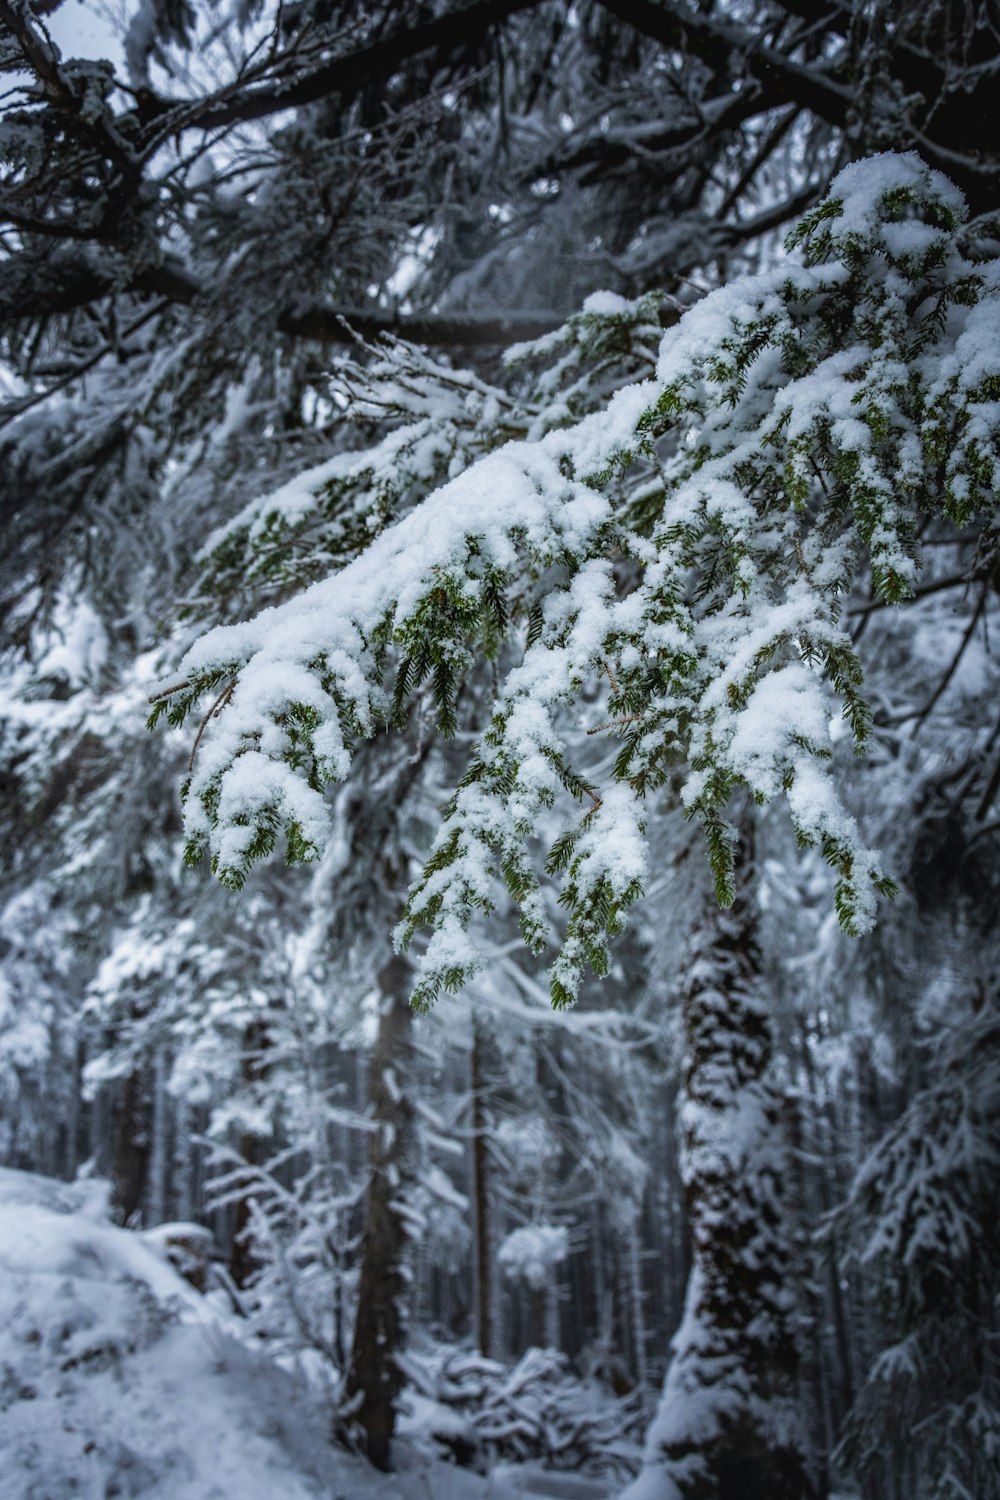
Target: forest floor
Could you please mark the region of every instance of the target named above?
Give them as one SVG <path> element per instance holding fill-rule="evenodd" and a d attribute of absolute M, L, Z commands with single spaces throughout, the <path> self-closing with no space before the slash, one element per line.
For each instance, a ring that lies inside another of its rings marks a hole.
<path fill-rule="evenodd" d="M 0 1168 L 0 1500 L 113 1500 L 398 1500 L 602 1500 L 616 1488 L 608 1481 L 546 1471 L 536 1465 L 506 1464 L 483 1476 L 440 1461 L 415 1428 L 397 1444 L 398 1473 L 383 1475 L 329 1443 L 330 1407 L 306 1381 L 241 1340 L 225 1310 L 184 1281 L 165 1258 L 161 1239 L 116 1228 L 107 1220 L 106 1185 L 95 1181 L 70 1184 Z"/>

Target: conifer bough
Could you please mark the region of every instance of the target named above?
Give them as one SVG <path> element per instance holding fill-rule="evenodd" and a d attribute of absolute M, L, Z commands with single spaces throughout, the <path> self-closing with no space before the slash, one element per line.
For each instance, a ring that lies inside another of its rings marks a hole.
<path fill-rule="evenodd" d="M 649 306 L 598 293 L 569 326 L 521 355 L 556 359 L 539 380 L 519 437 L 505 442 L 504 410 L 478 380 L 455 372 L 451 394 L 480 440 L 458 443 L 455 413 L 426 400 L 419 422 L 386 441 L 403 478 L 440 474 L 441 451 L 420 470 L 419 455 L 447 430 L 445 481 L 399 520 L 373 475 L 388 450 L 341 456 L 307 488 L 312 505 L 346 513 L 376 534 L 331 575 L 246 623 L 211 630 L 183 658 L 183 684 L 160 697 L 152 715 L 176 723 L 213 695 L 185 792 L 188 860 L 210 853 L 214 874 L 234 889 L 283 836 L 289 861 L 316 859 L 327 835 L 326 784 L 348 777 L 354 745 L 403 718 L 426 683 L 445 734 L 457 727 L 457 690 L 483 655 L 497 661 L 499 688 L 482 713 L 480 742 L 447 810 L 396 937 L 402 946 L 429 927 L 413 999 L 419 1007 L 463 983 L 479 964 L 471 918 L 492 910 L 501 885 L 518 905 L 524 941 L 539 955 L 555 940 L 542 893 L 540 868 L 557 883 L 567 916 L 550 975 L 555 1004 L 572 1002 L 586 967 L 606 973 L 609 946 L 648 879 L 644 823 L 658 796 L 674 797 L 703 825 L 719 902 L 732 901 L 735 832 L 726 809 L 740 787 L 761 804 L 783 795 L 801 845 L 818 845 L 836 872 L 836 912 L 847 933 L 865 933 L 893 884 L 839 798 L 831 761 L 836 719 L 846 720 L 860 755 L 871 731 L 860 662 L 844 627 L 845 597 L 860 578 L 889 606 L 906 601 L 918 586 L 921 525 L 928 519 L 995 535 L 1000 443 L 1000 264 L 968 249 L 962 194 L 915 156 L 887 154 L 848 167 L 788 239 L 789 260 L 709 294 L 663 335 L 654 375 L 623 386 L 584 417 L 582 362 L 602 370 L 609 339 L 649 324 Z M 566 710 L 603 683 L 596 727 L 621 742 L 601 785 L 573 765 L 580 720 Z M 233 537 L 274 543 L 287 523 L 280 496 L 252 507 L 258 521 L 215 542 L 208 561 L 230 566 Z M 537 831 L 544 810 L 556 837 L 540 852 Z M 414 361 L 420 353 L 396 343 L 385 358 Z"/>

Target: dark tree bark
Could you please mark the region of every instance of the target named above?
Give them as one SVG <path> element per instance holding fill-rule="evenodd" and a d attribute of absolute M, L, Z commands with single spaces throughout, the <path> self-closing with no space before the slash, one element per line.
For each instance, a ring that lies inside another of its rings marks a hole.
<path fill-rule="evenodd" d="M 486 1088 L 485 1061 L 486 1040 L 482 1027 L 474 1016 L 472 1027 L 471 1075 L 474 1227 L 476 1271 L 476 1335 L 479 1351 L 489 1359 L 496 1354 L 495 1319 L 495 1276 L 493 1227 L 490 1203 L 489 1121 L 485 1101 Z"/>
<path fill-rule="evenodd" d="M 370 1097 L 374 1124 L 369 1146 L 370 1179 L 360 1274 L 357 1317 L 347 1387 L 347 1396 L 361 1398 L 354 1417 L 366 1454 L 375 1467 L 387 1472 L 391 1466 L 391 1446 L 396 1420 L 396 1401 L 404 1379 L 396 1358 L 405 1338 L 406 1316 L 408 1230 L 404 1202 L 406 1189 L 414 1173 L 413 1112 L 404 1087 L 410 1065 L 412 1020 L 408 1000 L 412 969 L 407 959 L 395 955 L 378 974 L 382 997 L 378 1035 L 371 1065 Z"/>
<path fill-rule="evenodd" d="M 111 1169 L 114 1203 L 123 1224 L 129 1224 L 141 1210 L 145 1194 L 149 1153 L 149 1111 L 147 1094 L 143 1077 L 138 1071 L 129 1074 L 125 1080 L 120 1103 L 116 1111 Z"/>
<path fill-rule="evenodd" d="M 260 1261 L 255 1253 L 250 1232 L 252 1212 L 252 1199 L 242 1195 L 235 1205 L 229 1265 L 230 1273 L 237 1287 L 244 1288 L 250 1284 L 260 1267 Z M 261 1081 L 266 1071 L 265 1054 L 267 1046 L 267 1029 L 265 1024 L 259 1021 L 250 1024 L 244 1033 L 241 1060 L 241 1074 L 244 1085 L 250 1089 Z M 267 1154 L 264 1142 L 259 1135 L 248 1131 L 240 1133 L 238 1144 L 239 1154 L 249 1167 L 259 1167 L 264 1164 Z"/>

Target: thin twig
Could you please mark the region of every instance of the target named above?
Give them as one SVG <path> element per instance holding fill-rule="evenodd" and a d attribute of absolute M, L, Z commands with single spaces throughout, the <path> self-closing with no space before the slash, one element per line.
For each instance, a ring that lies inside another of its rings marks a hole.
<path fill-rule="evenodd" d="M 917 721 L 913 733 L 917 734 L 948 686 L 962 658 L 985 608 L 987 589 L 984 585 L 975 609 L 957 651 L 935 690 L 919 714 L 915 716 Z M 915 717 L 909 714 L 906 718 Z"/>
<path fill-rule="evenodd" d="M 964 584 L 972 582 L 967 573 L 963 573 L 932 581 L 917 587 L 904 603 L 911 603 L 915 600 Z M 849 609 L 847 613 L 850 617 L 864 615 L 881 609 L 895 607 L 880 599 L 875 599 Z"/>
<path fill-rule="evenodd" d="M 638 713 L 619 717 L 605 722 L 588 730 L 587 735 L 593 735 L 612 728 L 631 723 L 643 721 L 646 717 L 645 713 Z"/>
<path fill-rule="evenodd" d="M 190 686 L 189 681 L 185 680 L 167 687 L 148 697 L 147 701 L 152 704 L 172 695 Z"/>
<path fill-rule="evenodd" d="M 9 412 L 0 417 L 0 426 L 4 426 L 80 378 L 91 370 L 113 351 L 111 346 L 106 343 L 92 356 L 82 361 L 68 372 L 58 377 L 53 383 L 42 390 L 12 403 Z M 136 320 L 120 335 L 121 340 L 129 338 L 137 332 L 147 323 L 170 306 L 169 299 L 163 299 Z"/>
<path fill-rule="evenodd" d="M 223 711 L 236 686 L 236 678 L 233 678 L 217 697 L 201 721 L 197 733 L 189 758 L 187 770 L 188 776 L 192 774 L 195 757 L 205 730 L 210 719 Z"/>

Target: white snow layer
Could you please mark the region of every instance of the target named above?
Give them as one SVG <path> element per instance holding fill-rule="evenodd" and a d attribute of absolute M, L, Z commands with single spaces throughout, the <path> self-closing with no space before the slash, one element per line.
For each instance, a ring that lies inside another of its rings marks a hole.
<path fill-rule="evenodd" d="M 505 1465 L 487 1477 L 437 1462 L 422 1445 L 419 1425 L 407 1422 L 407 1438 L 397 1444 L 398 1473 L 383 1475 L 329 1443 L 330 1412 L 314 1387 L 239 1340 L 238 1323 L 186 1284 L 162 1258 L 161 1236 L 132 1233 L 107 1222 L 107 1185 L 93 1180 L 70 1184 L 0 1168 L 0 1500 L 59 1500 L 68 1495 L 139 1497 L 150 1500 L 423 1500 L 517 1500 L 571 1493 L 581 1500 L 604 1500 L 609 1486 L 589 1480 L 546 1474 L 534 1465 Z"/>

